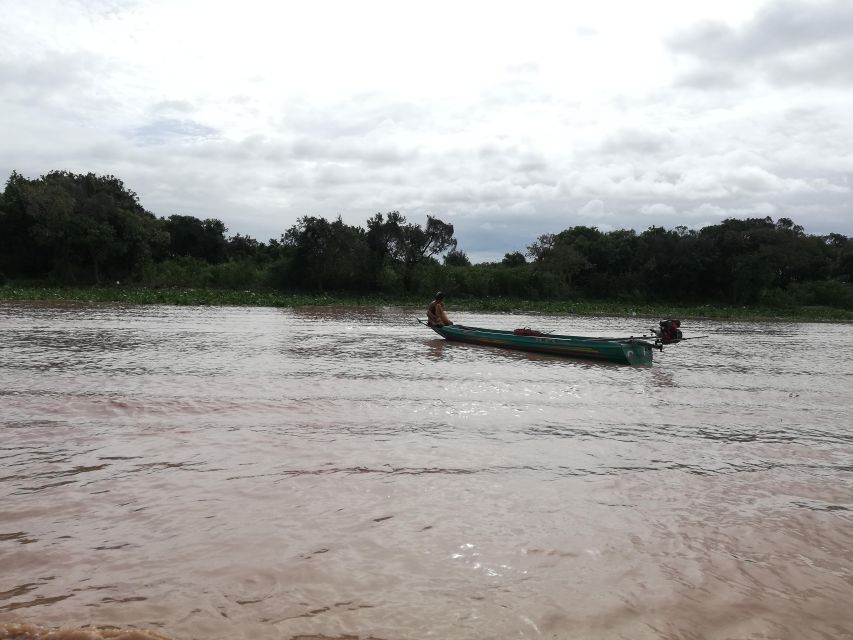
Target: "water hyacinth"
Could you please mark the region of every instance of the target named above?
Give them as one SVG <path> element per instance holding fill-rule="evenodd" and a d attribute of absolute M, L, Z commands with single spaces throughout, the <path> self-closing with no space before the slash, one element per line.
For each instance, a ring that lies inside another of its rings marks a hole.
<path fill-rule="evenodd" d="M 94 287 L 64 287 L 16 286 L 8 285 L 0 286 L 0 301 L 55 301 L 67 303 L 144 305 L 155 304 L 190 306 L 235 306 L 294 307 L 337 305 L 352 306 L 376 306 L 425 307 L 427 300 L 422 297 L 399 297 L 376 295 L 284 293 L 272 290 L 241 290 L 198 288 Z M 827 322 L 853 322 L 853 311 L 822 306 L 807 306 L 784 308 L 712 305 L 648 304 L 616 301 L 564 300 L 530 300 L 502 297 L 476 298 L 472 297 L 454 298 L 448 300 L 449 310 L 640 317 L 651 318 L 674 317 L 748 321 L 753 320 Z"/>

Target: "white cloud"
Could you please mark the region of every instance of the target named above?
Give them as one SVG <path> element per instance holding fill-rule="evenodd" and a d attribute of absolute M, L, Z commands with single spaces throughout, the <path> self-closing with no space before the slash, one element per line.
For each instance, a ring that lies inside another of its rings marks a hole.
<path fill-rule="evenodd" d="M 605 208 L 603 200 L 597 199 L 593 199 L 582 206 L 578 211 L 578 215 L 588 218 L 599 219 L 611 215 Z"/>
<path fill-rule="evenodd" d="M 672 216 L 676 214 L 676 209 L 669 205 L 662 203 L 656 203 L 649 205 L 645 205 L 640 208 L 640 213 L 648 216 L 661 217 Z"/>
<path fill-rule="evenodd" d="M 697 65 L 680 79 L 681 83 L 701 88 L 703 78 L 710 80 L 704 87 L 711 89 L 719 85 L 714 78 L 722 79 L 725 85 L 763 80 L 779 85 L 852 85 L 853 81 L 853 67 L 849 62 L 853 57 L 853 42 L 849 36 L 853 31 L 853 5 L 847 0 L 783 0 L 766 4 L 742 25 L 732 26 L 722 21 L 702 21 L 668 39 L 668 44 L 673 50 L 693 57 Z"/>
<path fill-rule="evenodd" d="M 728 211 L 719 206 L 708 203 L 702 203 L 702 204 L 687 212 L 688 216 L 696 218 L 708 219 L 715 220 L 715 223 L 729 216 Z"/>
<path fill-rule="evenodd" d="M 634 152 L 641 154 L 659 153 L 670 146 L 674 140 L 674 134 L 668 130 L 623 128 L 608 136 L 602 144 L 602 151 L 618 155 Z"/>
<path fill-rule="evenodd" d="M 613 20 L 613 5 L 546 2 L 535 12 L 508 2 L 435 3 L 427 9 L 397 2 L 240 3 L 191 0 L 90 3 L 43 0 L 38 3 L 6 3 L 0 27 L 0 176 L 15 169 L 33 177 L 54 169 L 118 174 L 158 216 L 176 213 L 220 217 L 232 231 L 276 238 L 302 214 L 341 216 L 358 225 L 378 211 L 400 210 L 416 221 L 429 213 L 455 223 L 461 247 L 472 255 L 519 250 L 540 234 L 579 224 L 638 229 L 753 215 L 788 216 L 811 232 L 853 233 L 849 186 L 853 167 L 853 83 L 848 82 L 851 6 L 843 2 L 776 2 L 724 0 L 705 6 L 674 1 L 619 4 L 620 20 Z"/>

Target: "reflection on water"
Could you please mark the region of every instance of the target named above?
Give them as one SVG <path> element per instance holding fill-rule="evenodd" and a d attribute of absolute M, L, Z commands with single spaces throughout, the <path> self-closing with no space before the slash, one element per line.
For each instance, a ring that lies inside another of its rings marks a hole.
<path fill-rule="evenodd" d="M 0 312 L 0 621 L 0 637 L 45 637 L 46 627 L 96 625 L 101 635 L 136 628 L 176 638 L 374 637 L 379 638 L 800 638 L 851 637 L 853 591 L 853 400 L 853 341 L 848 326 L 696 322 L 684 328 L 713 336 L 656 352 L 654 366 L 640 369 L 448 343 L 414 321 L 419 309 L 93 308 L 2 304 Z M 654 323 L 651 319 L 458 315 L 454 320 L 476 326 L 549 328 L 570 335 L 636 335 Z M 79 629 L 63 631 L 57 638 L 81 638 Z"/>

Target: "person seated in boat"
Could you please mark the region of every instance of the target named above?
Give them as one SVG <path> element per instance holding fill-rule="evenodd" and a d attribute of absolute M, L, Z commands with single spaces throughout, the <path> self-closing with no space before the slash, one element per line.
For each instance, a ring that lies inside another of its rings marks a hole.
<path fill-rule="evenodd" d="M 444 293 L 439 291 L 435 296 L 434 300 L 430 303 L 427 309 L 427 322 L 428 326 L 436 326 L 440 327 L 446 325 L 452 325 L 453 323 L 447 315 L 444 306 Z"/>

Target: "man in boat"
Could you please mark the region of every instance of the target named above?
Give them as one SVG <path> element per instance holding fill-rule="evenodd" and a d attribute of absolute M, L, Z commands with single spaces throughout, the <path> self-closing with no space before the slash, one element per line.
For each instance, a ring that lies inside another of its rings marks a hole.
<path fill-rule="evenodd" d="M 453 323 L 447 315 L 444 306 L 444 293 L 440 291 L 436 293 L 434 300 L 429 305 L 427 309 L 427 322 L 428 326 L 436 326 L 440 327 L 446 325 L 452 325 Z"/>

